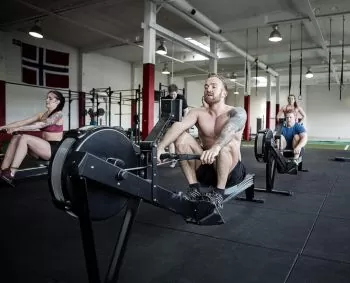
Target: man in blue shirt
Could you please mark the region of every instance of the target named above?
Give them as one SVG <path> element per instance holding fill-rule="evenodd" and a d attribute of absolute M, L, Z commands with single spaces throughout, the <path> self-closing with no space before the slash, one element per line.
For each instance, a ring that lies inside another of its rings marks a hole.
<path fill-rule="evenodd" d="M 304 148 L 307 143 L 308 137 L 307 139 L 307 134 L 306 130 L 303 125 L 295 122 L 295 113 L 292 109 L 286 112 L 286 125 L 282 127 L 281 136 L 281 149 L 293 150 L 293 154 L 289 157 L 294 157 L 295 161 L 299 158 L 302 148 Z"/>

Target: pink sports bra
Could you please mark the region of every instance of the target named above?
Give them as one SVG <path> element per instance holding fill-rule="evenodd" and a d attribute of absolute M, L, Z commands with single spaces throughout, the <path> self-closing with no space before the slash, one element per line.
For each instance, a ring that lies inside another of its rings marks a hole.
<path fill-rule="evenodd" d="M 50 125 L 40 129 L 40 131 L 47 132 L 55 133 L 59 133 L 63 132 L 63 125 L 62 125 L 52 124 L 54 125 Z M 42 114 L 40 118 L 40 120 L 42 120 L 42 116 L 45 114 Z M 45 120 L 44 118 L 43 120 Z"/>
<path fill-rule="evenodd" d="M 47 132 L 58 133 L 63 132 L 63 125 L 59 125 L 53 124 L 55 125 L 50 125 L 40 129 L 42 131 Z"/>

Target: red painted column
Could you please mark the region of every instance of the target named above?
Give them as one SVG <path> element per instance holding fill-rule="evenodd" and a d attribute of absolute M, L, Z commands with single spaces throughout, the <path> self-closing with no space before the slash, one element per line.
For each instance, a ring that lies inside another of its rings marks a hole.
<path fill-rule="evenodd" d="M 85 126 L 85 102 L 86 96 L 85 92 L 79 92 L 78 97 L 78 113 L 79 117 L 78 118 L 79 123 L 78 126 L 79 128 Z"/>
<path fill-rule="evenodd" d="M 276 109 L 274 110 L 276 110 L 275 114 L 276 112 L 276 118 L 277 116 L 277 115 L 280 109 L 280 104 L 278 103 L 276 103 Z M 277 124 L 277 121 L 276 122 Z"/>
<path fill-rule="evenodd" d="M 132 99 L 131 102 L 131 127 L 132 129 L 135 125 L 135 117 L 137 114 L 137 101 L 136 99 Z"/>
<path fill-rule="evenodd" d="M 247 114 L 247 118 L 244 131 L 243 134 L 243 139 L 246 141 L 250 141 L 250 95 L 245 95 L 244 98 L 244 108 Z"/>
<path fill-rule="evenodd" d="M 5 125 L 6 121 L 6 88 L 5 81 L 1 81 L 0 79 L 0 126 Z"/>
<path fill-rule="evenodd" d="M 278 77 L 276 77 L 276 104 L 275 121 L 275 126 L 277 126 L 278 122 L 277 115 L 280 110 L 280 104 L 279 100 L 280 100 L 279 98 L 280 94 L 280 78 Z"/>
<path fill-rule="evenodd" d="M 266 96 L 266 129 L 270 129 L 271 125 L 270 126 L 271 118 L 271 75 L 269 74 L 267 74 L 267 79 Z"/>
<path fill-rule="evenodd" d="M 154 97 L 155 69 L 155 65 L 150 63 L 143 64 L 143 77 L 142 108 L 142 139 L 146 138 L 154 127 Z"/>
<path fill-rule="evenodd" d="M 269 129 L 270 129 L 270 125 L 271 111 L 271 101 L 266 101 L 266 128 Z"/>

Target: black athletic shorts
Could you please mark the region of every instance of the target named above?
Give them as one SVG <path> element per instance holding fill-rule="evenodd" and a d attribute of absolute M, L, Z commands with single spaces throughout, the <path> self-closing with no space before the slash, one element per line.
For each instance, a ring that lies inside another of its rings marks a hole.
<path fill-rule="evenodd" d="M 200 185 L 208 186 L 212 186 L 216 187 L 217 185 L 217 174 L 213 164 L 203 164 L 197 169 L 196 174 L 198 181 L 202 184 Z M 238 162 L 231 172 L 230 172 L 227 180 L 226 187 L 230 187 L 235 185 L 238 184 L 243 181 L 246 175 L 246 169 L 242 162 L 238 160 Z"/>
<path fill-rule="evenodd" d="M 53 157 L 57 151 L 58 150 L 60 141 L 48 141 L 50 145 L 51 149 L 51 157 Z"/>

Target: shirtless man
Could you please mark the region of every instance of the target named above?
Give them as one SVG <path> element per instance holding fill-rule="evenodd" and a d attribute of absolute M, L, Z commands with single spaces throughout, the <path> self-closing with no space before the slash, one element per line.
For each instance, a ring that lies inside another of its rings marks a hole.
<path fill-rule="evenodd" d="M 296 123 L 297 122 L 302 123 L 304 119 L 305 121 L 306 115 L 303 109 L 297 104 L 296 99 L 294 94 L 290 94 L 288 97 L 288 104 L 282 107 L 278 113 L 277 116 L 277 120 L 280 118 L 286 118 L 286 113 L 291 110 L 295 112 Z"/>
<path fill-rule="evenodd" d="M 241 156 L 240 149 L 242 133 L 245 126 L 246 118 L 246 113 L 243 108 L 230 106 L 225 103 L 227 92 L 227 86 L 222 77 L 215 74 L 210 74 L 204 85 L 204 100 L 209 106 L 191 109 L 181 122 L 174 123 L 158 146 L 157 157 L 160 162 L 160 155 L 165 153 L 165 149 L 170 143 L 175 142 L 176 150 L 177 153 L 200 154 L 200 162 L 195 160 L 181 162 L 183 172 L 189 184 L 188 192 L 184 194 L 185 199 L 194 200 L 202 197 L 207 199 L 222 208 L 223 196 L 225 188 L 239 183 L 245 178 L 246 172 L 244 165 L 241 162 Z M 198 135 L 203 145 L 199 145 L 193 137 L 185 131 L 195 125 L 198 127 Z M 203 195 L 201 194 L 200 189 L 201 184 L 214 187 L 212 191 Z"/>

